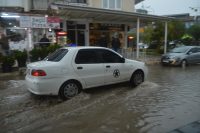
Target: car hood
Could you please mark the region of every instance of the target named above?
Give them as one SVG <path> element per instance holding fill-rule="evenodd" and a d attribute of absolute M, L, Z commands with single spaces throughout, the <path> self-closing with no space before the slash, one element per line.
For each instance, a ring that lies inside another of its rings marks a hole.
<path fill-rule="evenodd" d="M 129 63 L 133 64 L 144 65 L 146 63 L 139 61 L 128 59 L 126 59 L 126 62 Z"/>
<path fill-rule="evenodd" d="M 164 57 L 175 57 L 184 55 L 186 53 L 167 53 L 162 56 Z"/>

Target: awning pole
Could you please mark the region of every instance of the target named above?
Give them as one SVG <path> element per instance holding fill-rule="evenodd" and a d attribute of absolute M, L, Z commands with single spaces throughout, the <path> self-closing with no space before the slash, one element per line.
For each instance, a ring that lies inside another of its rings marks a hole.
<path fill-rule="evenodd" d="M 167 51 L 167 41 L 168 27 L 168 22 L 165 22 L 165 35 L 164 48 L 164 53 L 168 52 Z"/>
<path fill-rule="evenodd" d="M 30 60 L 30 54 L 29 53 L 33 46 L 32 45 L 32 29 L 30 28 L 27 29 L 28 37 L 27 43 L 28 41 L 27 45 L 28 43 L 27 48 L 27 61 L 29 64 Z"/>
<path fill-rule="evenodd" d="M 137 44 L 136 51 L 136 57 L 138 60 L 139 56 L 139 40 L 140 36 L 139 32 L 140 24 L 140 18 L 137 18 L 137 37 L 136 44 L 137 42 L 136 46 Z"/>
<path fill-rule="evenodd" d="M 127 43 L 128 41 L 128 26 L 129 25 L 125 24 L 125 37 L 124 42 L 125 46 L 124 44 L 124 49 L 127 49 L 128 45 Z"/>

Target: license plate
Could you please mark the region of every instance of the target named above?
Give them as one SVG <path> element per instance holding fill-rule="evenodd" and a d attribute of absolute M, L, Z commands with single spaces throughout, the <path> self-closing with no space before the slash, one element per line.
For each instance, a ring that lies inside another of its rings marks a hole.
<path fill-rule="evenodd" d="M 168 60 L 162 60 L 162 62 L 166 63 L 170 63 L 169 62 Z"/>

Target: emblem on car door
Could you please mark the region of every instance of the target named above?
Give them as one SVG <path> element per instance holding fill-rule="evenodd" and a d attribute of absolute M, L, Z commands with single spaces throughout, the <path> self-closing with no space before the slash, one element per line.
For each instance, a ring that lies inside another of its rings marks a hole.
<path fill-rule="evenodd" d="M 120 71 L 117 69 L 115 69 L 113 73 L 113 75 L 116 79 L 117 78 L 120 76 Z"/>

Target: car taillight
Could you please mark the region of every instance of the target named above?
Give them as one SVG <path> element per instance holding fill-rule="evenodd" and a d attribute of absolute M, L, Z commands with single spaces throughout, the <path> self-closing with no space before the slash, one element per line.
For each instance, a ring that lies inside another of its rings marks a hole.
<path fill-rule="evenodd" d="M 31 75 L 34 76 L 46 76 L 46 72 L 43 70 L 32 70 Z"/>

